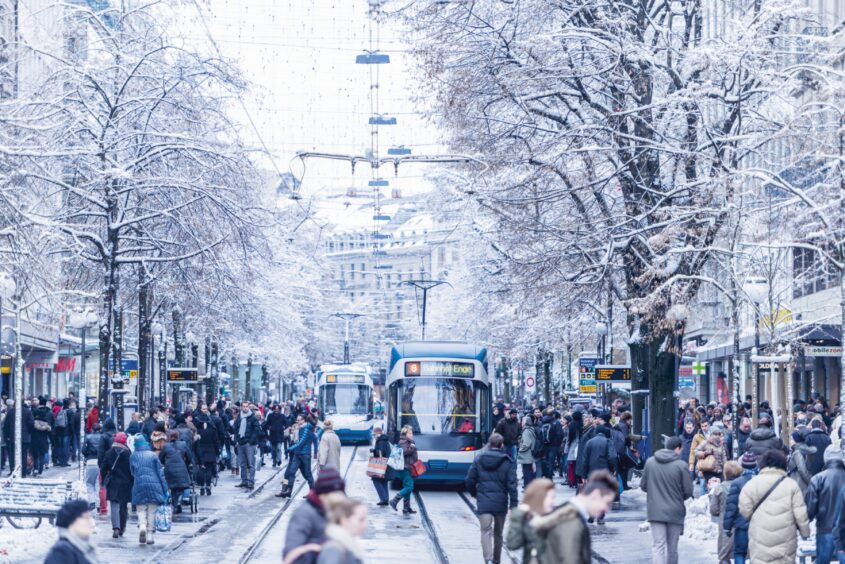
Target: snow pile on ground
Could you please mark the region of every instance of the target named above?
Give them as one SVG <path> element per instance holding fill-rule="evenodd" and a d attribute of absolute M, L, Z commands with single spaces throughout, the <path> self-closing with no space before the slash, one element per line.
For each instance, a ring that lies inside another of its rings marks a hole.
<path fill-rule="evenodd" d="M 718 525 L 713 519 L 709 511 L 709 496 L 702 496 L 695 499 L 690 499 L 685 502 L 687 512 L 684 527 L 684 536 L 691 540 L 712 540 L 718 538 Z"/>
<path fill-rule="evenodd" d="M 632 475 L 628 482 L 629 488 L 632 489 L 639 489 L 641 480 L 641 476 L 637 474 L 633 473 L 632 474 Z"/>
<path fill-rule="evenodd" d="M 44 520 L 38 529 L 14 529 L 4 518 L 0 532 L 0 563 L 32 562 L 43 561 L 46 552 L 57 538 L 55 528 Z"/>

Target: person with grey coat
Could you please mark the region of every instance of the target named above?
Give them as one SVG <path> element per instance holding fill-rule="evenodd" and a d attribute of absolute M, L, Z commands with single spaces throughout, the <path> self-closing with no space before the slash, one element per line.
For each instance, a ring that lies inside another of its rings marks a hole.
<path fill-rule="evenodd" d="M 517 458 L 517 463 L 522 466 L 523 478 L 523 487 L 527 487 L 530 482 L 535 478 L 534 464 L 536 460 L 533 454 L 534 445 L 537 439 L 534 429 L 531 423 L 531 416 L 526 416 L 522 422 L 523 431 L 520 436 Z"/>
<path fill-rule="evenodd" d="M 667 437 L 665 441 L 665 448 L 657 451 L 652 458 L 648 460 L 643 471 L 640 487 L 647 495 L 647 519 L 650 524 L 652 535 L 652 562 L 665 562 L 669 564 L 678 564 L 678 541 L 683 529 L 686 512 L 685 501 L 693 496 L 693 487 L 687 463 L 680 458 L 682 447 L 682 440 L 677 437 Z"/>

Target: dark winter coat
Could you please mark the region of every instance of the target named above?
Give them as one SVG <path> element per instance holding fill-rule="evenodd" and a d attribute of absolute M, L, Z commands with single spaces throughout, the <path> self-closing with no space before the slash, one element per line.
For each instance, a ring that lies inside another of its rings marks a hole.
<path fill-rule="evenodd" d="M 821 429 L 812 429 L 805 437 L 805 443 L 810 447 L 816 447 L 815 453 L 811 454 L 806 457 L 807 461 L 807 468 L 811 476 L 818 474 L 825 467 L 824 456 L 824 451 L 832 442 L 830 436 Z"/>
<path fill-rule="evenodd" d="M 407 471 L 418 459 L 417 448 L 415 442 L 412 440 L 407 438 L 401 438 L 399 444 L 403 451 L 405 468 Z"/>
<path fill-rule="evenodd" d="M 79 548 L 65 538 L 60 538 L 51 548 L 44 561 L 44 564 L 91 564 L 91 562 Z"/>
<path fill-rule="evenodd" d="M 774 431 L 769 427 L 761 426 L 754 430 L 750 435 L 746 442 L 746 450 L 752 452 L 759 457 L 766 451 L 770 449 L 778 449 L 786 453 L 782 439 L 777 437 Z"/>
<path fill-rule="evenodd" d="M 472 496 L 477 498 L 477 513 L 507 514 L 509 508 L 515 508 L 518 503 L 516 473 L 513 469 L 514 462 L 504 450 L 491 448 L 476 457 L 469 470 L 465 482 L 467 490 Z"/>
<path fill-rule="evenodd" d="M 747 447 L 747 441 L 751 433 L 744 432 L 739 428 L 736 433 L 737 433 L 738 453 L 738 458 L 742 456 L 745 452 Z"/>
<path fill-rule="evenodd" d="M 147 417 L 144 421 L 142 427 L 142 432 L 149 442 L 152 433 L 155 429 L 155 427 L 158 422 L 157 420 L 151 417 Z"/>
<path fill-rule="evenodd" d="M 756 471 L 752 469 L 744 469 L 742 475 L 731 482 L 729 490 L 726 497 L 725 510 L 723 525 L 724 530 L 739 529 L 747 530 L 749 526 L 749 521 L 739 512 L 739 499 L 741 491 L 745 484 L 749 481 L 756 475 Z"/>
<path fill-rule="evenodd" d="M 697 434 L 695 430 L 691 433 L 683 432 L 679 437 L 682 441 L 682 448 L 680 456 L 681 460 L 688 461 L 690 458 L 693 440 Z"/>
<path fill-rule="evenodd" d="M 576 465 L 580 466 L 583 472 L 578 472 L 578 475 L 588 477 L 593 471 L 600 470 L 609 470 L 615 474 L 618 464 L 618 455 L 611 439 L 606 438 L 603 434 L 598 434 L 586 443 L 583 453 L 579 453 Z"/>
<path fill-rule="evenodd" d="M 34 421 L 31 409 L 25 404 L 22 411 L 22 427 L 21 436 L 22 444 L 30 444 L 32 433 L 34 429 Z M 7 445 L 14 445 L 15 437 L 15 412 L 14 408 L 10 408 L 3 422 L 3 430 L 4 440 Z"/>
<path fill-rule="evenodd" d="M 210 418 L 213 426 L 218 436 L 218 442 L 221 449 L 226 445 L 230 443 L 230 439 L 229 434 L 226 430 L 226 424 L 223 418 L 222 418 L 215 413 L 211 413 Z"/>
<path fill-rule="evenodd" d="M 539 560 L 543 564 L 590 564 L 592 556 L 590 535 L 585 521 L 575 506 L 566 502 L 546 515 L 533 517 L 530 524 L 545 538 L 545 548 Z"/>
<path fill-rule="evenodd" d="M 150 448 L 148 444 L 142 444 L 135 447 L 135 451 L 130 458 L 130 464 L 133 476 L 132 501 L 133 505 L 151 504 L 164 505 L 167 501 L 169 487 L 165 477 L 163 467 L 158 457 Z"/>
<path fill-rule="evenodd" d="M 834 547 L 835 551 L 845 551 L 845 490 L 844 490 L 837 494 L 838 500 L 833 521 L 834 525 L 833 532 Z"/>
<path fill-rule="evenodd" d="M 518 445 L 521 428 L 520 423 L 518 419 L 511 420 L 508 416 L 499 421 L 495 428 L 495 432 L 499 433 L 503 437 L 505 446 L 508 447 Z"/>
<path fill-rule="evenodd" d="M 169 489 L 185 489 L 191 487 L 191 477 L 190 473 L 191 459 L 183 445 L 185 445 L 184 441 L 178 440 L 179 441 L 168 442 L 163 445 L 158 457 L 164 467 L 164 474 Z"/>
<path fill-rule="evenodd" d="M 371 451 L 372 455 L 376 457 L 382 457 L 387 458 L 390 456 L 391 446 L 386 434 L 382 434 L 375 442 L 374 447 Z M 388 465 L 384 479 L 387 480 L 393 479 L 393 469 Z M 372 478 L 375 480 L 380 478 Z"/>
<path fill-rule="evenodd" d="M 280 443 L 284 441 L 284 435 L 285 431 L 289 425 L 289 423 L 285 415 L 280 412 L 274 411 L 267 416 L 264 426 L 264 428 L 268 435 L 269 439 L 272 443 Z"/>
<path fill-rule="evenodd" d="M 98 455 L 97 453 L 98 466 L 102 466 L 102 462 L 106 454 L 113 444 L 114 436 L 117 431 L 115 423 L 113 419 L 107 418 L 104 423 L 103 427 L 103 431 L 100 437 L 100 441 L 98 447 Z"/>
<path fill-rule="evenodd" d="M 239 412 L 238 417 L 233 423 L 233 426 L 237 444 L 242 445 L 248 444 L 253 445 L 258 445 L 261 434 L 261 428 L 256 416 L 251 412 L 246 416 L 247 422 L 245 433 L 242 437 L 240 434 L 240 427 L 241 421 L 244 416 L 243 412 Z"/>
<path fill-rule="evenodd" d="M 307 501 L 300 506 L 296 513 L 296 518 L 291 520 L 287 528 L 283 553 L 283 558 L 294 549 L 309 543 L 323 544 L 326 540 L 325 531 L 327 522 L 324 509 L 310 497 Z M 319 553 L 311 552 L 297 559 L 294 564 L 315 564 Z"/>
<path fill-rule="evenodd" d="M 101 438 L 101 433 L 95 433 L 90 433 L 85 436 L 82 452 L 86 460 L 98 460 L 98 448 Z"/>
<path fill-rule="evenodd" d="M 816 519 L 817 533 L 830 533 L 836 524 L 834 520 L 837 508 L 837 504 L 841 502 L 840 492 L 845 491 L 845 464 L 842 460 L 834 459 L 825 463 L 823 470 L 812 478 L 808 489 L 805 495 L 805 502 L 809 520 Z"/>
<path fill-rule="evenodd" d="M 194 434 L 193 430 L 189 427 L 187 423 L 180 423 L 175 429 L 179 434 L 180 440 L 184 441 L 186 445 L 192 445 L 194 440 Z"/>
<path fill-rule="evenodd" d="M 133 419 L 126 428 L 125 433 L 129 436 L 135 435 L 141 433 L 142 433 L 142 428 L 141 423 Z"/>
<path fill-rule="evenodd" d="M 208 464 L 216 462 L 221 446 L 219 442 L 218 434 L 210 420 L 206 417 L 200 417 L 196 419 L 199 439 L 194 442 L 194 446 L 197 462 L 201 464 Z"/>
<path fill-rule="evenodd" d="M 553 418 L 551 425 L 550 434 L 550 445 L 555 451 L 559 450 L 565 438 L 565 434 L 560 419 Z"/>
<path fill-rule="evenodd" d="M 33 452 L 42 453 L 47 452 L 49 448 L 50 442 L 51 431 L 39 431 L 33 428 L 30 444 Z M 54 419 L 52 411 L 48 406 L 40 406 L 34 410 L 33 417 L 34 421 L 45 421 L 53 430 L 54 426 Z"/>
<path fill-rule="evenodd" d="M 106 489 L 106 500 L 129 504 L 132 500 L 133 478 L 130 465 L 131 450 L 124 445 L 117 443 L 107 452 L 100 467 L 101 483 L 105 483 L 108 476 L 108 485 Z"/>
<path fill-rule="evenodd" d="M 640 488 L 647 493 L 647 520 L 651 522 L 658 522 L 683 525 L 686 512 L 684 501 L 692 497 L 693 487 L 687 463 L 678 456 L 673 450 L 662 449 L 657 451 L 653 457 L 646 462 L 641 479 Z"/>

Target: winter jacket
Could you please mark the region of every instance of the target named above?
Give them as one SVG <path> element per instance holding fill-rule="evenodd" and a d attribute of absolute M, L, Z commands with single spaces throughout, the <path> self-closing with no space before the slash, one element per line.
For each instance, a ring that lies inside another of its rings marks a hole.
<path fill-rule="evenodd" d="M 377 457 L 382 457 L 386 458 L 390 456 L 391 446 L 386 434 L 382 434 L 375 442 L 374 447 L 371 451 L 372 456 Z M 394 473 L 393 469 L 388 466 L 385 475 L 384 480 L 388 480 L 393 479 Z M 379 480 L 379 478 L 371 478 L 374 480 Z"/>
<path fill-rule="evenodd" d="M 279 443 L 284 441 L 284 433 L 289 424 L 285 415 L 280 412 L 273 411 L 275 412 L 270 413 L 264 424 L 264 428 L 268 435 L 269 439 L 272 443 Z"/>
<path fill-rule="evenodd" d="M 198 438 L 194 443 L 194 449 L 196 462 L 200 464 L 207 464 L 216 463 L 221 447 L 217 431 L 209 418 L 204 416 L 197 417 Z"/>
<path fill-rule="evenodd" d="M 687 465 L 673 450 L 661 449 L 656 452 L 653 457 L 646 462 L 641 479 L 640 488 L 647 493 L 647 520 L 651 522 L 658 522 L 683 525 L 686 512 L 684 501 L 692 497 L 693 487 Z"/>
<path fill-rule="evenodd" d="M 210 418 L 212 424 L 218 436 L 218 442 L 221 451 L 227 444 L 230 444 L 230 438 L 229 434 L 226 430 L 226 423 L 223 418 L 215 413 L 211 413 Z"/>
<path fill-rule="evenodd" d="M 496 424 L 495 431 L 503 436 L 505 447 L 510 447 L 519 444 L 520 430 L 520 423 L 518 419 L 511 420 L 509 417 L 505 417 Z"/>
<path fill-rule="evenodd" d="M 31 409 L 28 406 L 24 405 L 21 416 L 22 421 L 21 440 L 22 444 L 30 444 L 33 430 L 34 430 L 34 421 Z M 14 445 L 15 439 L 15 411 L 13 407 L 8 410 L 3 423 L 3 433 L 6 444 L 10 446 Z"/>
<path fill-rule="evenodd" d="M 712 470 L 707 470 L 707 472 L 722 474 L 726 460 L 726 454 L 724 445 L 717 446 L 708 440 L 699 444 L 699 445 L 695 451 L 696 460 L 700 463 L 705 457 L 710 455 L 714 456 L 715 461 L 715 465 Z"/>
<path fill-rule="evenodd" d="M 33 427 L 31 439 L 31 447 L 33 452 L 42 453 L 49 451 L 51 431 L 40 431 Z M 51 409 L 46 406 L 40 406 L 34 410 L 33 415 L 34 421 L 44 421 L 53 429 L 55 424 L 54 417 Z"/>
<path fill-rule="evenodd" d="M 164 443 L 158 457 L 164 468 L 164 474 L 169 489 L 185 489 L 190 487 L 192 482 L 190 472 L 191 460 L 183 446 L 185 443 L 181 440 Z"/>
<path fill-rule="evenodd" d="M 590 536 L 586 523 L 575 506 L 570 503 L 566 503 L 547 514 L 534 517 L 529 524 L 545 537 L 545 549 L 539 560 L 543 564 L 591 564 L 591 543 Z"/>
<path fill-rule="evenodd" d="M 761 426 L 754 430 L 750 435 L 746 442 L 746 450 L 752 452 L 759 457 L 767 450 L 772 449 L 779 449 L 787 453 L 782 440 L 778 437 L 772 429 L 768 427 Z"/>
<path fill-rule="evenodd" d="M 127 446 L 118 443 L 113 445 L 105 455 L 100 470 L 101 480 L 104 484 L 108 481 L 106 489 L 106 500 L 129 504 L 132 500 L 133 478 L 130 463 L 131 452 Z"/>
<path fill-rule="evenodd" d="M 246 415 L 242 412 L 239 412 L 238 417 L 233 424 L 235 437 L 237 444 L 242 445 L 248 444 L 253 445 L 258 445 L 261 433 L 261 429 L 257 418 L 251 410 Z M 245 417 L 247 422 L 244 435 L 240 434 L 241 421 Z"/>
<path fill-rule="evenodd" d="M 94 426 L 98 422 L 99 418 L 99 411 L 97 406 L 93 406 L 91 410 L 89 410 L 86 419 L 85 427 L 86 433 L 92 432 Z"/>
<path fill-rule="evenodd" d="M 132 420 L 125 430 L 126 436 L 132 436 L 137 434 L 142 433 L 142 427 L 141 423 L 135 420 Z"/>
<path fill-rule="evenodd" d="M 114 436 L 117 432 L 115 423 L 113 419 L 107 418 L 104 423 L 98 447 L 98 455 L 97 453 L 98 466 L 102 466 L 102 462 L 106 454 L 113 444 Z"/>
<path fill-rule="evenodd" d="M 340 468 L 340 463 L 341 443 L 337 434 L 332 430 L 325 430 L 320 440 L 317 459 L 320 468 L 331 466 L 338 469 Z"/>
<path fill-rule="evenodd" d="M 805 437 L 805 442 L 808 447 L 815 447 L 815 452 L 807 456 L 807 467 L 811 477 L 819 473 L 825 465 L 824 460 L 824 454 L 825 450 L 832 442 L 829 436 L 821 429 L 812 429 Z"/>
<path fill-rule="evenodd" d="M 153 430 L 154 432 L 155 426 L 159 422 L 151 417 L 147 417 L 144 421 L 142 425 L 142 433 L 144 434 L 148 441 L 150 441 Z"/>
<path fill-rule="evenodd" d="M 746 433 L 740 429 L 736 432 L 738 447 L 739 449 L 737 458 L 740 458 L 744 454 L 747 447 L 747 440 L 750 436 L 750 432 Z"/>
<path fill-rule="evenodd" d="M 794 564 L 797 548 L 796 527 L 804 538 L 809 537 L 810 531 L 806 508 L 798 485 L 790 478 L 785 478 L 751 515 L 754 508 L 766 493 L 786 472 L 780 469 L 768 467 L 764 469 L 747 483 L 740 494 L 739 506 L 741 514 L 749 519 L 749 557 L 756 564 L 773 563 Z M 750 444 L 748 450 L 753 448 Z"/>
<path fill-rule="evenodd" d="M 296 442 L 289 447 L 288 451 L 296 455 L 310 455 L 311 451 L 311 446 L 315 436 L 313 429 L 310 423 L 306 423 L 299 429 Z"/>
<path fill-rule="evenodd" d="M 532 427 L 526 427 L 522 432 L 520 437 L 517 458 L 517 464 L 533 464 L 535 461 L 532 451 L 536 440 L 534 428 Z"/>
<path fill-rule="evenodd" d="M 742 488 L 756 475 L 756 471 L 752 469 L 744 469 L 742 475 L 731 482 L 725 501 L 725 511 L 723 525 L 726 530 L 739 529 L 747 530 L 749 526 L 748 519 L 743 516 L 739 511 L 739 499 Z"/>
<path fill-rule="evenodd" d="M 309 494 L 307 501 L 300 506 L 297 510 L 295 519 L 291 519 L 285 534 L 285 542 L 283 552 L 283 558 L 294 549 L 304 545 L 313 543 L 322 544 L 326 541 L 325 531 L 327 522 L 324 510 L 317 499 Z M 308 553 L 297 559 L 294 564 L 316 564 L 318 553 Z"/>
<path fill-rule="evenodd" d="M 523 553 L 522 564 L 538 564 L 539 560 L 545 549 L 545 538 L 530 524 L 534 516 L 526 513 L 517 506 L 511 510 L 509 523 L 506 534 L 505 543 L 508 549 L 513 550 L 522 549 Z"/>
<path fill-rule="evenodd" d="M 836 524 L 834 520 L 838 508 L 837 504 L 841 502 L 840 492 L 845 491 L 845 461 L 834 459 L 825 463 L 824 468 L 821 472 L 812 477 L 808 488 L 804 496 L 809 521 L 816 519 L 817 532 L 824 533 L 832 532 Z"/>
<path fill-rule="evenodd" d="M 363 564 L 365 559 L 364 551 L 356 539 L 351 534 L 338 525 L 330 524 L 326 528 L 326 534 L 327 542 L 322 546 L 317 559 L 317 564 Z"/>
<path fill-rule="evenodd" d="M 806 495 L 812 475 L 809 471 L 807 463 L 808 457 L 812 456 L 815 452 L 815 447 L 808 447 L 806 444 L 798 443 L 793 446 L 792 451 L 789 456 L 787 470 L 791 478 L 795 480 L 801 490 L 802 496 Z"/>
<path fill-rule="evenodd" d="M 696 464 L 696 452 L 699 446 L 707 441 L 707 439 L 704 434 L 700 432 L 696 432 L 692 439 L 690 447 L 690 452 L 688 456 L 688 465 L 693 466 Z"/>
<path fill-rule="evenodd" d="M 179 434 L 179 438 L 183 441 L 188 445 L 193 445 L 195 434 L 195 429 L 188 425 L 188 423 L 181 423 L 174 428 Z"/>
<path fill-rule="evenodd" d="M 62 537 L 52 546 L 44 561 L 44 564 L 92 564 L 92 561 L 87 558 L 84 552 L 73 543 L 66 538 Z"/>
<path fill-rule="evenodd" d="M 513 468 L 514 463 L 505 450 L 490 448 L 478 455 L 470 467 L 465 481 L 466 489 L 472 496 L 477 498 L 477 513 L 506 514 L 509 508 L 514 508 L 518 503 L 516 473 Z"/>
<path fill-rule="evenodd" d="M 587 477 L 595 470 L 609 470 L 614 474 L 618 466 L 618 454 L 612 440 L 607 438 L 603 434 L 599 434 L 587 442 L 582 454 L 578 459 L 576 465 L 578 468 L 577 475 Z"/>
<path fill-rule="evenodd" d="M 399 445 L 403 450 L 405 469 L 409 470 L 414 463 L 418 460 L 417 449 L 415 442 L 412 440 L 407 438 L 403 438 L 399 440 Z"/>
<path fill-rule="evenodd" d="M 722 482 L 713 490 L 709 494 L 709 508 L 711 516 L 716 519 L 718 526 L 718 532 L 717 553 L 719 558 L 719 562 L 730 562 L 732 558 L 733 550 L 732 538 L 726 533 L 730 530 L 724 527 L 724 520 L 727 495 L 732 484 L 733 480 Z"/>
<path fill-rule="evenodd" d="M 845 490 L 844 490 L 837 494 L 838 500 L 836 504 L 835 512 L 833 520 L 834 525 L 833 532 L 834 547 L 836 551 L 845 551 Z"/>
<path fill-rule="evenodd" d="M 693 433 L 689 433 L 683 432 L 679 437 L 682 441 L 682 448 L 680 456 L 682 460 L 687 461 L 691 458 L 694 452 L 692 449 L 692 442 L 694 438 L 699 434 L 694 431 Z"/>
<path fill-rule="evenodd" d="M 135 451 L 130 457 L 130 465 L 134 481 L 132 491 L 132 505 L 152 504 L 162 505 L 167 502 L 169 488 L 164 473 L 163 467 L 158 457 L 146 443 L 135 446 Z"/>
<path fill-rule="evenodd" d="M 98 448 L 101 438 L 101 433 L 92 432 L 94 433 L 87 434 L 84 439 L 82 453 L 86 460 L 97 460 L 98 456 Z"/>

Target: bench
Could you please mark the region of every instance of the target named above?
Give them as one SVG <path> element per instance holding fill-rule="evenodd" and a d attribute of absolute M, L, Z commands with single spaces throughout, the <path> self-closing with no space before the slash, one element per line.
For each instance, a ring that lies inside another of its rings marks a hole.
<path fill-rule="evenodd" d="M 78 494 L 73 488 L 73 482 L 67 481 L 52 481 L 33 479 L 15 478 L 0 482 L 0 517 L 4 517 L 16 528 L 38 527 L 45 517 L 52 525 L 60 508 L 66 501 L 78 498 Z M 25 523 L 22 519 L 33 519 L 32 523 Z"/>

